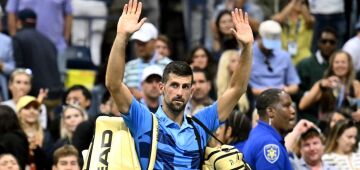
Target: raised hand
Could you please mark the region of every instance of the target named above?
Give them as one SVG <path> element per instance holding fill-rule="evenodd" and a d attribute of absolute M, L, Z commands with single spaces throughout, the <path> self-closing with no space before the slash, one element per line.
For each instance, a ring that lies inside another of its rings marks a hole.
<path fill-rule="evenodd" d="M 117 26 L 117 33 L 120 34 L 124 35 L 128 37 L 133 33 L 138 30 L 139 30 L 141 26 L 142 26 L 146 19 L 147 18 L 144 18 L 139 21 L 142 9 L 142 3 L 137 1 L 138 0 L 129 0 L 129 3 L 124 5 L 123 11 L 121 16 L 119 19 Z"/>
<path fill-rule="evenodd" d="M 252 30 L 249 24 L 248 17 L 248 13 L 247 15 L 246 11 L 244 16 L 243 13 L 241 9 L 237 9 L 237 8 L 231 12 L 232 16 L 232 20 L 235 26 L 235 30 L 234 28 L 231 29 L 233 34 L 237 40 L 241 45 L 246 46 L 249 44 L 254 42 L 254 39 Z"/>
<path fill-rule="evenodd" d="M 46 89 L 42 88 L 39 90 L 38 98 L 37 96 L 37 101 L 40 103 L 42 103 L 45 98 L 47 97 L 49 89 L 48 91 L 47 87 Z"/>

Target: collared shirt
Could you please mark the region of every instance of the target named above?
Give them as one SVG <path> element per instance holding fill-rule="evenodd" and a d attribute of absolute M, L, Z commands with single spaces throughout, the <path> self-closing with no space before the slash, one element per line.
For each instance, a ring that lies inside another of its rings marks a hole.
<path fill-rule="evenodd" d="M 154 169 L 198 169 L 200 163 L 198 147 L 193 128 L 187 121 L 185 117 L 181 126 L 167 117 L 162 108 L 161 105 L 155 114 L 159 123 L 159 129 L 157 151 L 156 160 Z M 139 158 L 142 169 L 146 169 L 148 163 L 150 150 L 151 132 L 152 126 L 151 122 L 152 118 L 151 114 L 148 109 L 134 98 L 133 99 L 128 114 L 123 115 L 124 121 L 129 128 L 135 142 L 137 154 Z M 212 131 L 214 131 L 219 127 L 219 122 L 217 108 L 217 101 L 215 103 L 201 110 L 194 116 L 197 118 Z M 202 148 L 206 147 L 208 136 L 206 133 L 201 127 L 194 123 L 200 135 L 201 139 Z"/>
<path fill-rule="evenodd" d="M 166 57 L 160 58 L 158 57 L 158 53 L 154 53 L 154 55 L 150 61 L 149 62 L 145 62 L 143 59 L 139 58 L 137 58 L 126 63 L 125 67 L 124 78 L 124 82 L 128 87 L 133 88 L 141 89 L 141 77 L 144 69 L 149 66 L 152 65 L 156 64 L 157 65 L 161 68 L 164 69 L 166 65 L 172 61 L 172 60 Z M 159 58 L 158 60 L 154 60 L 154 58 Z"/>
<path fill-rule="evenodd" d="M 321 52 L 319 50 L 315 52 L 317 53 L 315 55 L 316 59 L 320 65 L 322 65 L 326 64 L 326 62 L 322 55 L 321 56 Z"/>
<path fill-rule="evenodd" d="M 22 9 L 29 8 L 33 10 L 37 15 L 37 24 L 36 29 L 39 31 L 51 40 L 56 46 L 58 52 L 62 52 L 66 49 L 67 45 L 65 41 L 64 35 L 65 15 L 71 15 L 72 11 L 71 0 L 9 0 L 6 6 L 6 11 L 12 13 L 16 13 Z"/>
<path fill-rule="evenodd" d="M 287 170 L 291 170 L 293 169 L 290 163 L 288 154 L 284 144 L 284 138 L 272 127 L 263 121 L 259 121 L 258 125 L 251 131 L 248 139 L 243 149 L 244 159 L 248 162 L 252 169 L 257 170 L 271 170 L 276 169 Z"/>
<path fill-rule="evenodd" d="M 276 88 L 282 88 L 289 85 L 296 85 L 300 83 L 300 80 L 295 68 L 292 63 L 291 57 L 286 51 L 280 50 L 274 50 L 272 56 L 265 56 L 261 51 L 257 42 L 254 44 L 253 55 L 253 64 L 251 72 L 250 80 L 250 84 L 252 88 L 258 89 L 269 88 L 269 87 Z M 265 63 L 266 57 L 269 57 L 268 60 L 273 71 L 270 71 Z"/>
<path fill-rule="evenodd" d="M 305 162 L 304 158 L 300 158 L 300 159 L 296 156 L 292 157 L 290 157 L 290 161 L 292 162 L 292 167 L 293 165 L 294 170 L 312 170 L 310 166 Z M 325 162 L 322 161 L 321 163 L 322 165 L 321 170 L 336 170 L 336 167 L 332 166 L 331 166 Z"/>
<path fill-rule="evenodd" d="M 8 75 L 13 71 L 15 67 L 15 63 L 13 55 L 13 47 L 11 38 L 2 33 L 0 33 L 0 57 L 1 63 L 2 61 L 4 65 L 3 70 L 3 72 Z"/>

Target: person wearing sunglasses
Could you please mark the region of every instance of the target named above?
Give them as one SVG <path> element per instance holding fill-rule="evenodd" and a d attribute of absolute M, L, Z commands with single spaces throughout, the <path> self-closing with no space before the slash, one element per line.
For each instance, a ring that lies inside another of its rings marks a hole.
<path fill-rule="evenodd" d="M 291 57 L 289 53 L 281 49 L 281 38 L 282 29 L 279 23 L 272 20 L 268 20 L 261 23 L 259 29 L 259 34 L 261 38 L 256 41 L 254 45 L 253 54 L 254 58 L 253 63 L 250 79 L 250 85 L 252 89 L 253 94 L 257 96 L 262 92 L 267 89 L 272 88 L 277 88 L 282 89 L 286 92 L 291 95 L 296 94 L 298 90 L 298 85 L 300 82 L 298 75 L 292 61 Z"/>

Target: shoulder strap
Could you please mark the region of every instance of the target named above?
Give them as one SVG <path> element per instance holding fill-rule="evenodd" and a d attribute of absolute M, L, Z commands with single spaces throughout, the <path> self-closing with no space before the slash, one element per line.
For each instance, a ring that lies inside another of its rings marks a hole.
<path fill-rule="evenodd" d="M 195 117 L 191 117 L 190 119 L 191 119 L 203 128 L 207 134 L 208 133 L 210 135 L 219 142 L 223 145 L 225 144 L 220 140 L 206 127 L 200 120 Z"/>
<path fill-rule="evenodd" d="M 199 169 L 202 169 L 202 165 L 204 160 L 203 150 L 201 144 L 201 139 L 199 133 L 197 129 L 194 125 L 191 117 L 190 116 L 186 116 L 187 121 L 191 124 L 189 125 L 192 125 L 194 130 L 195 135 L 199 150 L 198 149 L 200 156 L 200 160 Z"/>
<path fill-rule="evenodd" d="M 158 121 L 154 113 L 152 113 L 152 128 L 151 132 L 152 136 L 151 142 L 150 155 L 148 165 L 148 169 L 151 170 L 154 168 L 156 157 L 157 150 L 158 134 Z"/>

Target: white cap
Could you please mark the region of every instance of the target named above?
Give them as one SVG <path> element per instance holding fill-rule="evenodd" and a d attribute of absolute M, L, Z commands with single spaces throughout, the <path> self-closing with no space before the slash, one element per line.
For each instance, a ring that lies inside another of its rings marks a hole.
<path fill-rule="evenodd" d="M 140 28 L 138 31 L 134 32 L 130 39 L 133 40 L 138 40 L 142 42 L 147 42 L 151 40 L 152 39 L 157 39 L 158 35 L 158 31 L 156 27 L 153 24 L 149 23 L 144 23 Z"/>
<path fill-rule="evenodd" d="M 270 49 L 280 49 L 281 47 L 281 34 L 282 30 L 280 24 L 277 22 L 272 20 L 268 20 L 263 22 L 262 22 L 259 27 L 259 33 L 262 39 L 262 42 L 265 48 Z"/>
<path fill-rule="evenodd" d="M 153 75 L 157 75 L 161 77 L 162 77 L 163 71 L 159 66 L 155 65 L 151 65 L 147 67 L 143 70 L 143 71 L 141 79 L 141 82 L 145 81 L 149 76 Z"/>

